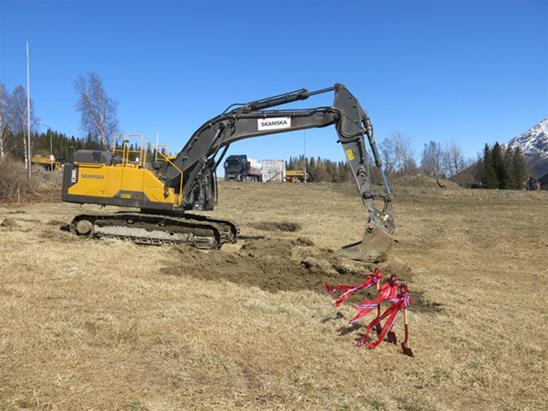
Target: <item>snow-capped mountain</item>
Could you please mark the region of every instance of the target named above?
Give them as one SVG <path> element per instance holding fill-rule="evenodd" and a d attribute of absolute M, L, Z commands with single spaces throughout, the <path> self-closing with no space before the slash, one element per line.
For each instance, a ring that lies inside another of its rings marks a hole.
<path fill-rule="evenodd" d="M 508 141 L 507 145 L 513 148 L 519 146 L 523 153 L 528 163 L 530 170 L 539 178 L 548 173 L 548 118 L 546 118 L 532 128 Z"/>

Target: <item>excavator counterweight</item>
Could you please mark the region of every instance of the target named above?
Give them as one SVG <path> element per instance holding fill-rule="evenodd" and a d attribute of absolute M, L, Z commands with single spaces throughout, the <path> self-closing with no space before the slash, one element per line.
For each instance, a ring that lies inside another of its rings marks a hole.
<path fill-rule="evenodd" d="M 138 213 L 121 213 L 110 216 L 100 215 L 76 216 L 71 227 L 75 233 L 95 237 L 121 238 L 145 244 L 184 243 L 201 248 L 218 248 L 225 242 L 235 242 L 239 232 L 233 223 L 223 220 L 215 220 L 189 213 L 190 210 L 212 210 L 217 200 L 217 187 L 216 170 L 231 144 L 243 139 L 312 128 L 334 126 L 348 162 L 355 182 L 366 210 L 364 235 L 362 241 L 343 247 L 341 252 L 351 258 L 366 261 L 377 260 L 391 248 L 394 224 L 391 212 L 391 192 L 383 172 L 381 159 L 378 153 L 370 120 L 358 101 L 341 83 L 331 87 L 315 91 L 303 89 L 230 107 L 222 113 L 206 122 L 194 132 L 180 152 L 174 157 L 165 156 L 160 150 L 156 149 L 154 162 L 147 158 L 148 149 L 142 147 L 136 151 L 125 138 L 121 146 L 115 145 L 112 152 L 84 150 L 75 152 L 73 161 L 65 165 L 62 196 L 64 201 L 83 204 L 87 203 L 131 207 L 141 209 Z M 334 92 L 334 105 L 305 109 L 273 109 L 279 106 L 327 92 Z M 371 172 L 365 140 L 366 135 L 374 161 L 384 180 L 384 191 L 380 193 L 372 191 Z M 379 198 L 384 203 L 381 211 L 373 203 Z"/>

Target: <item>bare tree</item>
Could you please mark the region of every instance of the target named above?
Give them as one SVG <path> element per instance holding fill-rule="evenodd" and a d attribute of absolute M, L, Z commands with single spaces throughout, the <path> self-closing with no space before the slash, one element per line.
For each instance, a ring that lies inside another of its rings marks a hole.
<path fill-rule="evenodd" d="M 83 130 L 98 142 L 105 149 L 109 148 L 113 135 L 117 130 L 118 126 L 117 109 L 117 102 L 106 95 L 101 78 L 95 73 L 89 73 L 83 76 L 78 76 L 75 82 L 76 89 L 79 94 L 79 99 L 76 106 L 81 116 L 81 125 Z"/>
<path fill-rule="evenodd" d="M 9 131 L 8 110 L 9 98 L 9 94 L 5 86 L 0 82 L 0 160 L 4 160 L 6 152 L 5 151 L 5 142 Z"/>
<path fill-rule="evenodd" d="M 414 152 L 412 143 L 409 137 L 402 134 L 396 131 L 391 136 L 386 138 L 381 145 L 381 154 L 388 174 L 414 174 L 418 171 L 414 157 Z"/>
<path fill-rule="evenodd" d="M 416 163 L 414 157 L 414 150 L 413 145 L 410 138 L 401 134 L 400 132 L 396 131 L 392 136 L 394 147 L 395 152 L 396 166 L 399 171 L 404 174 L 414 174 L 417 168 Z"/>
<path fill-rule="evenodd" d="M 461 147 L 456 143 L 452 142 L 447 148 L 444 152 L 443 160 L 444 160 L 446 172 L 450 175 L 455 175 L 464 169 L 465 163 Z"/>
<path fill-rule="evenodd" d="M 441 146 L 439 142 L 430 141 L 428 144 L 425 144 L 422 155 L 421 166 L 423 173 L 432 177 L 438 178 L 442 176 L 443 172 L 443 164 L 444 154 L 442 150 Z"/>
<path fill-rule="evenodd" d="M 391 176 L 395 172 L 396 162 L 396 158 L 394 144 L 393 139 L 389 138 L 385 138 L 380 145 L 380 154 L 382 158 L 384 166 L 385 171 L 388 176 Z"/>
<path fill-rule="evenodd" d="M 28 151 L 26 131 L 27 133 L 27 107 L 26 92 L 24 86 L 18 85 L 14 90 L 8 100 L 8 115 L 11 133 L 16 137 L 20 137 L 23 144 L 23 156 L 25 163 L 25 168 L 30 167 L 29 150 Z M 34 113 L 33 105 L 31 100 L 30 108 L 31 106 L 30 114 L 31 122 L 30 127 L 32 132 L 38 121 L 38 120 Z M 14 150 L 19 151 L 20 145 L 16 144 Z"/>

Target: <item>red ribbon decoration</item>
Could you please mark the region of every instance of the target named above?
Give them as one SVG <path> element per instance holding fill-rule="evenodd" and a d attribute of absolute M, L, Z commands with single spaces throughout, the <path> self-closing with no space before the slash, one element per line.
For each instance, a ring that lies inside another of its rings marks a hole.
<path fill-rule="evenodd" d="M 336 299 L 334 303 L 334 307 L 339 307 L 343 302 L 351 296 L 357 291 L 368 288 L 374 284 L 377 284 L 382 278 L 382 273 L 376 267 L 373 272 L 368 275 L 368 279 L 362 283 L 358 285 L 344 285 L 332 286 L 325 282 L 324 283 L 324 287 L 328 293 L 333 294 L 337 291 L 346 291 Z"/>
<path fill-rule="evenodd" d="M 398 292 L 399 284 L 398 277 L 393 273 L 390 280 L 381 286 L 378 291 L 376 298 L 372 300 L 364 300 L 354 308 L 360 312 L 349 322 L 354 323 L 372 311 L 384 301 L 388 300 L 389 303 L 393 303 L 397 301 L 398 297 Z"/>
<path fill-rule="evenodd" d="M 406 285 L 402 284 L 401 287 L 401 292 L 397 297 L 396 301 L 379 317 L 370 322 L 364 335 L 357 344 L 359 347 L 366 345 L 370 348 L 374 349 L 376 347 L 381 343 L 386 335 L 392 328 L 400 312 L 408 308 L 413 302 L 408 293 L 408 289 Z M 376 327 L 386 316 L 389 316 L 378 336 L 377 341 L 367 341 L 367 338 L 372 329 Z"/>

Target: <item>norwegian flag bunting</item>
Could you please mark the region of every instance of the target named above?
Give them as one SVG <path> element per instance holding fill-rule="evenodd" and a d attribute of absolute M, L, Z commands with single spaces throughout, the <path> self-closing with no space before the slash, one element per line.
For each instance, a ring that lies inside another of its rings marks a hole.
<path fill-rule="evenodd" d="M 388 332 L 390 332 L 399 314 L 412 305 L 412 299 L 408 293 L 408 289 L 406 285 L 402 285 L 400 293 L 390 307 L 386 309 L 384 313 L 370 322 L 364 335 L 357 345 L 360 346 L 366 345 L 370 348 L 375 348 L 381 343 Z M 376 327 L 385 317 L 388 317 L 376 341 L 367 341 L 367 338 L 372 329 Z"/>
<path fill-rule="evenodd" d="M 368 288 L 374 284 L 377 284 L 382 278 L 382 274 L 376 267 L 373 273 L 368 274 L 368 279 L 362 283 L 357 285 L 344 285 L 332 286 L 326 282 L 324 283 L 324 287 L 329 294 L 334 294 L 338 291 L 346 291 L 342 294 L 335 300 L 334 305 L 335 307 L 339 307 L 343 302 L 351 296 L 357 291 Z"/>
<path fill-rule="evenodd" d="M 372 300 L 364 300 L 354 308 L 359 311 L 357 315 L 349 322 L 352 323 L 356 322 L 379 306 L 382 302 L 387 300 L 390 303 L 395 302 L 397 298 L 399 283 L 397 276 L 393 274 L 388 282 L 384 283 L 379 289 L 376 298 Z"/>
<path fill-rule="evenodd" d="M 364 335 L 357 344 L 358 348 L 365 345 L 372 349 L 378 346 L 387 336 L 387 341 L 396 343 L 397 341 L 395 333 L 391 331 L 400 313 L 404 312 L 405 328 L 404 340 L 401 345 L 404 354 L 412 357 L 413 353 L 408 344 L 409 335 L 408 318 L 406 310 L 410 307 L 413 301 L 409 294 L 408 287 L 404 284 L 400 284 L 397 275 L 392 274 L 390 278 L 385 284 L 381 285 L 382 273 L 376 267 L 373 272 L 369 274 L 367 280 L 360 284 L 356 285 L 341 285 L 333 286 L 325 282 L 323 287 L 331 294 L 336 294 L 339 290 L 343 293 L 334 301 L 334 306 L 338 307 L 357 291 L 368 288 L 375 284 L 377 287 L 377 295 L 373 300 L 365 299 L 354 308 L 359 312 L 350 322 L 354 324 L 370 312 L 377 309 L 377 315 L 368 325 Z M 368 341 L 369 334 L 374 327 L 377 332 L 377 339 L 374 341 Z M 381 314 L 381 305 L 384 300 L 391 305 Z M 386 319 L 385 323 L 381 327 L 381 322 Z"/>

